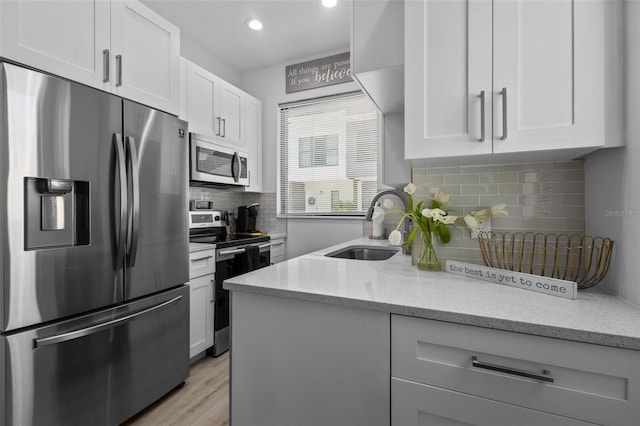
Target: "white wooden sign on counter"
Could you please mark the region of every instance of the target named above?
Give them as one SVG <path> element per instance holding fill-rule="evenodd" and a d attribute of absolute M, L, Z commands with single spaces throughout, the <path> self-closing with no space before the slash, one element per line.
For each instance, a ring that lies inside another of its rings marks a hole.
<path fill-rule="evenodd" d="M 541 276 L 511 271 L 451 260 L 446 260 L 446 272 L 501 284 L 569 299 L 577 299 L 577 286 L 576 282 L 557 279 Z"/>

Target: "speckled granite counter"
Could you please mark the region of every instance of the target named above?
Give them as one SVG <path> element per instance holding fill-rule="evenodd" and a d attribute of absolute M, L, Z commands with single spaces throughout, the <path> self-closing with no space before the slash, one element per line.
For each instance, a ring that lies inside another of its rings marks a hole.
<path fill-rule="evenodd" d="M 339 248 L 354 244 L 387 245 L 386 240 L 379 241 L 362 238 L 331 247 L 225 281 L 224 287 L 230 290 L 293 298 L 464 324 L 624 348 L 640 350 L 640 308 L 593 289 L 579 292 L 577 300 L 570 300 L 464 277 L 444 272 L 431 273 L 420 271 L 411 265 L 410 257 L 399 253 L 384 261 L 365 261 L 330 258 L 323 255 Z"/>

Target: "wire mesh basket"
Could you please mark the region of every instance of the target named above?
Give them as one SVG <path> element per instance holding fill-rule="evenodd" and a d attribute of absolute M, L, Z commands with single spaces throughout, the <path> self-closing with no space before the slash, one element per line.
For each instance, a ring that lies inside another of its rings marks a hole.
<path fill-rule="evenodd" d="M 483 260 L 485 266 L 519 272 L 572 281 L 576 282 L 579 289 L 589 288 L 600 282 L 608 272 L 614 245 L 614 241 L 609 238 L 562 234 L 558 235 L 528 232 L 523 233 L 499 232 L 482 232 L 477 235 Z"/>

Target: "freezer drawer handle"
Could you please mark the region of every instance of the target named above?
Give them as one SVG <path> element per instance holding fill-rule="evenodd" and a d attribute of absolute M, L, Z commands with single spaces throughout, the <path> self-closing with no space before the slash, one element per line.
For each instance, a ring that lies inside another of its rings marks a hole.
<path fill-rule="evenodd" d="M 169 306 L 178 302 L 182 299 L 182 295 L 146 309 L 123 317 L 82 329 L 47 337 L 34 339 L 34 348 L 38 348 L 52 345 L 84 337 L 109 329 L 111 329 L 131 321 L 137 318 L 151 313 Z"/>
<path fill-rule="evenodd" d="M 550 372 L 547 370 L 543 370 L 541 374 L 526 371 L 502 366 L 478 361 L 477 356 L 472 356 L 472 367 L 494 371 L 500 372 L 521 377 L 529 378 L 541 381 L 550 383 L 554 383 L 554 378 L 550 376 Z"/>

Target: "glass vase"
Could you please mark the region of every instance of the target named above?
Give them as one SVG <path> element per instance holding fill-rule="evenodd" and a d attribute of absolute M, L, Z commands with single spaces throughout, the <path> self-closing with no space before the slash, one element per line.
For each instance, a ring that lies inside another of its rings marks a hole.
<path fill-rule="evenodd" d="M 439 261 L 434 243 L 434 233 L 424 233 L 420 232 L 420 236 L 422 237 L 422 247 L 420 247 L 421 251 L 417 265 L 419 270 L 428 271 L 441 271 L 441 265 Z"/>

